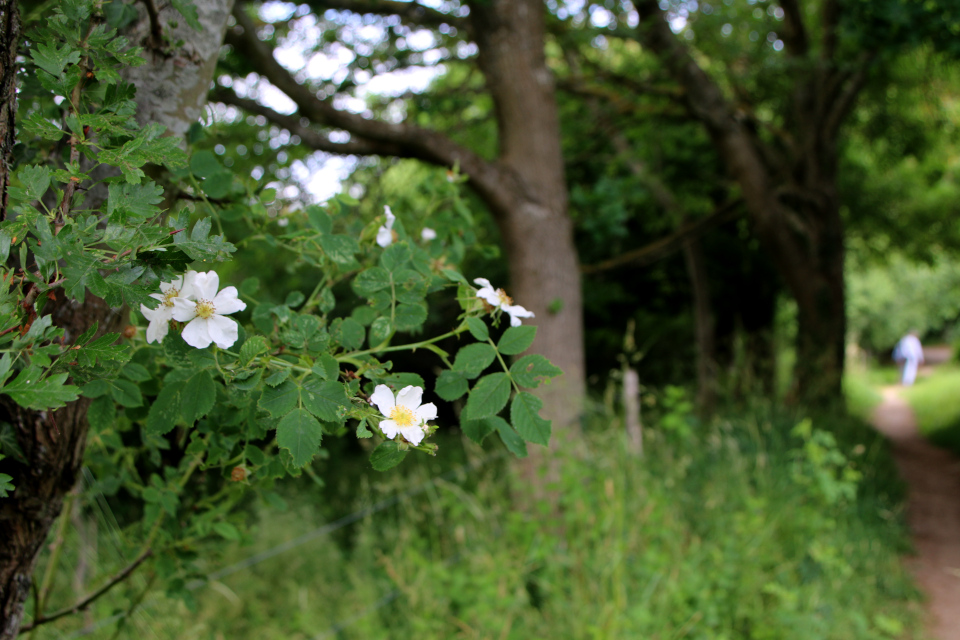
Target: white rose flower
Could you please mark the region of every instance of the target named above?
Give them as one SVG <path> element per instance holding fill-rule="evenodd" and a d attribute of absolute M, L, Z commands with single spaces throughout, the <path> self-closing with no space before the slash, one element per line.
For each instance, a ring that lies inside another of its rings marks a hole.
<path fill-rule="evenodd" d="M 176 299 L 189 297 L 190 291 L 184 284 L 184 278 L 180 276 L 169 283 L 160 282 L 161 294 L 150 294 L 151 297 L 161 301 L 156 309 L 151 309 L 145 305 L 141 304 L 140 309 L 141 313 L 149 322 L 146 334 L 148 343 L 156 342 L 160 343 L 168 333 L 169 323 L 173 316 L 174 304 Z"/>
<path fill-rule="evenodd" d="M 512 304 L 513 300 L 507 295 L 503 289 L 494 289 L 489 281 L 484 278 L 476 278 L 473 282 L 482 286 L 477 292 L 477 296 L 494 308 L 498 308 L 507 313 L 510 317 L 510 324 L 514 327 L 522 325 L 521 318 L 530 318 L 535 317 L 534 313 L 521 306 Z"/>
<path fill-rule="evenodd" d="M 371 399 L 386 419 L 380 421 L 380 429 L 387 438 L 394 439 L 399 433 L 406 440 L 416 446 L 423 440 L 425 423 L 437 417 L 437 408 L 433 403 L 421 404 L 423 389 L 415 386 L 407 386 L 397 393 L 396 398 L 388 386 L 380 384 L 376 387 Z"/>
<path fill-rule="evenodd" d="M 173 318 L 179 321 L 188 323 L 181 335 L 186 343 L 196 348 L 205 348 L 213 342 L 220 348 L 225 349 L 233 345 L 238 338 L 238 324 L 233 320 L 224 316 L 246 309 L 246 304 L 239 299 L 237 290 L 234 286 L 227 287 L 218 293 L 219 281 L 217 273 L 213 271 L 202 273 L 188 271 L 185 277 L 186 286 L 190 287 L 192 300 L 176 298 L 174 302 Z"/>
<path fill-rule="evenodd" d="M 421 237 L 423 240 L 428 242 L 434 240 L 437 236 L 437 232 L 433 229 L 428 227 L 424 227 L 421 232 Z"/>
<path fill-rule="evenodd" d="M 386 220 L 386 224 L 379 227 L 377 234 L 376 241 L 378 245 L 384 248 L 388 247 L 393 241 L 393 233 L 392 229 L 396 219 L 389 206 L 385 204 L 384 209 Z"/>

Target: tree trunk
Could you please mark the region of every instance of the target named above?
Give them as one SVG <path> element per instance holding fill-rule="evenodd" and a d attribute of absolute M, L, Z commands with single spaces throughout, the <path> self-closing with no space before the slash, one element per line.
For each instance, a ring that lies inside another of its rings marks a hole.
<path fill-rule="evenodd" d="M 0 463 L 0 470 L 13 476 L 16 489 L 13 496 L 0 501 L 0 604 L 0 640 L 13 640 L 20 628 L 37 556 L 54 522 L 60 513 L 64 496 L 73 486 L 82 463 L 88 428 L 86 413 L 90 400 L 83 398 L 55 412 L 26 411 L 0 395 L 0 420 L 12 424 L 26 460 L 19 462 L 8 458 Z M 197 0 L 203 32 L 198 33 L 185 25 L 185 21 L 169 7 L 160 12 L 160 22 L 176 21 L 181 25 L 170 33 L 172 41 L 182 40 L 184 44 L 171 54 L 159 52 L 152 46 L 150 22 L 142 5 L 140 18 L 125 34 L 134 45 L 145 46 L 147 63 L 138 68 L 126 70 L 126 79 L 137 86 L 138 117 L 141 122 L 161 122 L 175 135 L 180 135 L 200 116 L 233 0 Z M 52 313 L 54 325 L 65 328 L 68 339 L 79 335 L 95 322 L 99 322 L 100 334 L 120 330 L 125 314 L 109 307 L 89 293 L 82 305 L 60 298 L 47 304 L 44 310 Z M 9 41 L 11 24 L 17 24 L 11 0 L 0 0 L 0 12 L 6 32 L 0 35 Z M 12 113 L 12 106 L 4 104 L 0 114 Z M 13 71 L 4 68 L 4 83 Z"/>
<path fill-rule="evenodd" d="M 684 245 L 683 250 L 692 292 L 695 328 L 695 337 L 697 353 L 697 387 L 696 406 L 701 417 L 706 418 L 713 414 L 716 402 L 717 383 L 714 320 L 706 268 L 701 243 L 696 239 L 690 239 Z"/>
<path fill-rule="evenodd" d="M 517 178 L 512 184 L 501 184 L 505 197 L 485 198 L 496 216 L 506 248 L 511 274 L 511 293 L 518 303 L 535 312 L 538 332 L 532 349 L 549 357 L 565 374 L 537 392 L 544 401 L 544 415 L 554 423 L 554 443 L 561 444 L 566 434 L 577 433 L 585 390 L 585 358 L 583 344 L 582 302 L 579 263 L 573 239 L 573 225 L 567 210 L 567 194 L 561 148 L 559 118 L 552 75 L 546 64 L 544 52 L 544 8 L 541 0 L 497 0 L 471 4 L 471 18 L 480 52 L 479 63 L 493 98 L 499 127 L 500 152 L 498 162 Z"/>

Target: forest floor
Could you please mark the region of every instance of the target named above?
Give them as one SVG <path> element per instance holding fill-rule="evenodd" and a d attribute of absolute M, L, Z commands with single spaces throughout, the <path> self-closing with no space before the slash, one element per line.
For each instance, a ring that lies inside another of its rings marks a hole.
<path fill-rule="evenodd" d="M 882 387 L 883 400 L 873 413 L 873 423 L 893 444 L 895 458 L 901 474 L 908 486 L 908 520 L 916 554 L 908 559 L 908 563 L 927 599 L 927 630 L 936 640 L 960 640 L 960 460 L 950 453 L 931 444 L 920 434 L 913 411 L 900 394 L 901 386 Z M 927 358 L 928 366 L 942 361 L 938 352 Z"/>

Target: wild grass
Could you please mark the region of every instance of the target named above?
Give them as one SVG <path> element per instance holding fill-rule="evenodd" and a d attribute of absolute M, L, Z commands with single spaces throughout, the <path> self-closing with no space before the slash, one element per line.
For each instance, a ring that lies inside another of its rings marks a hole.
<path fill-rule="evenodd" d="M 608 417 L 597 416 L 579 446 L 558 451 L 559 476 L 550 489 L 559 501 L 556 510 L 535 501 L 495 442 L 482 448 L 452 440 L 444 451 L 476 461 L 493 455 L 475 470 L 450 474 L 425 490 L 363 520 L 195 589 L 191 604 L 151 594 L 119 638 L 303 640 L 317 638 L 524 638 L 863 639 L 919 637 L 916 592 L 899 559 L 906 545 L 900 510 L 901 495 L 885 444 L 870 430 L 848 419 L 820 418 L 795 431 L 799 418 L 759 409 L 705 426 L 684 415 L 690 430 L 666 430 L 647 424 L 645 457 L 632 456 Z M 322 525 L 319 489 L 308 481 L 288 483 L 283 494 L 290 506 L 285 513 L 253 504 L 246 543 L 230 545 L 224 555 L 204 568 L 209 571 L 250 557 Z M 399 472 L 365 476 L 348 486 L 356 508 L 429 481 L 444 470 L 436 459 L 411 458 Z M 99 601 L 91 614 L 93 622 L 127 606 L 121 589 L 116 598 Z M 83 625 L 76 621 L 40 628 L 35 640 L 66 637 Z M 106 626 L 94 637 L 111 637 Z"/>
<path fill-rule="evenodd" d="M 960 453 L 960 369 L 955 365 L 940 365 L 931 376 L 918 379 L 915 385 L 903 391 L 903 396 L 914 410 L 920 429 L 933 443 Z"/>

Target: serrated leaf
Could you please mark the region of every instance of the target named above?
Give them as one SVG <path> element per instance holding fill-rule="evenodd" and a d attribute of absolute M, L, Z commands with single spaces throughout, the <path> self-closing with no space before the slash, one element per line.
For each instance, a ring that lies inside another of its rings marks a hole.
<path fill-rule="evenodd" d="M 530 347 L 536 335 L 536 327 L 525 325 L 518 327 L 511 327 L 507 329 L 501 337 L 497 347 L 502 354 L 513 355 L 521 353 Z"/>
<path fill-rule="evenodd" d="M 369 343 L 372 347 L 376 347 L 383 343 L 392 333 L 392 329 L 389 318 L 383 317 L 379 317 L 371 324 L 368 336 Z"/>
<path fill-rule="evenodd" d="M 132 408 L 142 406 L 143 400 L 139 387 L 132 382 L 120 379 L 108 379 L 107 381 L 111 387 L 111 395 L 116 402 L 122 406 Z"/>
<path fill-rule="evenodd" d="M 129 346 L 123 344 L 119 345 L 112 344 L 120 338 L 120 334 L 110 333 L 103 336 L 91 342 L 77 350 L 77 361 L 79 366 L 89 367 L 94 365 L 99 360 L 101 363 L 109 361 L 121 361 L 127 359 L 130 355 L 129 350 Z"/>
<path fill-rule="evenodd" d="M 215 173 L 202 181 L 201 187 L 207 196 L 214 199 L 224 198 L 229 194 L 233 186 L 234 176 L 232 172 L 226 170 Z"/>
<path fill-rule="evenodd" d="M 489 337 L 489 330 L 485 322 L 481 318 L 475 317 L 470 317 L 465 320 L 468 328 L 468 329 L 475 339 L 481 342 L 486 342 Z"/>
<path fill-rule="evenodd" d="M 386 471 L 398 465 L 406 456 L 409 450 L 400 450 L 397 442 L 391 441 L 385 441 L 375 448 L 370 457 L 370 461 L 373 468 L 378 471 Z"/>
<path fill-rule="evenodd" d="M 152 379 L 152 376 L 147 368 L 137 363 L 129 362 L 124 365 L 120 372 L 121 375 L 135 382 L 143 382 Z"/>
<path fill-rule="evenodd" d="M 341 345 L 347 350 L 354 350 L 358 349 L 362 346 L 365 336 L 365 328 L 352 318 L 346 318 L 341 324 Z"/>
<path fill-rule="evenodd" d="M 160 210 L 158 206 L 163 200 L 163 188 L 154 182 L 146 182 L 141 184 L 113 183 L 108 186 L 107 213 L 112 222 L 119 223 L 133 224 L 142 222 L 159 214 Z"/>
<path fill-rule="evenodd" d="M 40 68 L 55 76 L 59 76 L 67 65 L 77 64 L 81 60 L 81 55 L 79 51 L 74 49 L 68 44 L 63 44 L 62 48 L 53 43 L 39 42 L 31 51 L 31 57 L 36 65 Z"/>
<path fill-rule="evenodd" d="M 198 177 L 202 178 L 206 178 L 215 174 L 223 170 L 223 167 L 214 153 L 208 150 L 201 150 L 196 152 L 191 156 L 189 164 L 191 172 Z"/>
<path fill-rule="evenodd" d="M 425 307 L 418 304 L 399 304 L 396 308 L 394 317 L 397 330 L 408 331 L 421 326 L 427 320 L 427 311 Z"/>
<path fill-rule="evenodd" d="M 364 439 L 372 437 L 374 434 L 368 427 L 366 418 L 362 418 L 358 423 L 356 430 L 356 436 L 359 438 Z"/>
<path fill-rule="evenodd" d="M 247 365 L 257 356 L 268 351 L 268 346 L 265 338 L 256 334 L 247 339 L 242 346 L 240 350 L 240 361 L 243 366 Z"/>
<path fill-rule="evenodd" d="M 79 388 L 73 385 L 65 384 L 69 374 L 63 373 L 50 376 L 44 380 L 40 380 L 42 370 L 35 366 L 30 366 L 20 372 L 16 378 L 2 389 L 2 393 L 9 395 L 16 403 L 25 408 L 35 410 L 41 410 L 59 408 L 78 398 Z"/>
<path fill-rule="evenodd" d="M 477 444 L 481 444 L 485 438 L 497 429 L 492 419 L 485 419 L 483 420 L 466 420 L 461 423 L 461 429 L 465 435 Z"/>
<path fill-rule="evenodd" d="M 469 385 L 466 378 L 460 373 L 448 370 L 442 372 L 435 383 L 435 392 L 444 400 L 451 402 L 463 396 L 469 390 Z"/>
<path fill-rule="evenodd" d="M 173 383 L 165 386 L 154 401 L 150 405 L 147 418 L 146 427 L 147 434 L 163 435 L 173 429 L 180 417 L 180 392 L 184 383 Z"/>
<path fill-rule="evenodd" d="M 310 225 L 322 234 L 330 234 L 332 231 L 332 222 L 330 216 L 320 207 L 316 205 L 306 207 L 306 211 Z"/>
<path fill-rule="evenodd" d="M 170 249 L 144 251 L 138 252 L 134 261 L 135 264 L 140 264 L 158 270 L 185 271 L 193 260 L 192 258 L 182 251 L 177 249 L 169 248 Z"/>
<path fill-rule="evenodd" d="M 216 385 L 208 370 L 202 370 L 189 378 L 181 392 L 181 415 L 187 424 L 193 424 L 198 419 L 211 411 L 216 401 Z"/>
<path fill-rule="evenodd" d="M 198 9 L 193 0 L 171 0 L 171 6 L 182 15 L 185 20 L 190 27 L 197 31 L 201 31 L 202 29 L 199 19 Z"/>
<path fill-rule="evenodd" d="M 306 409 L 323 421 L 330 422 L 341 422 L 345 414 L 344 408 L 349 404 L 343 385 L 335 381 L 319 381 L 310 377 L 304 384 L 301 393 L 301 401 Z"/>
<path fill-rule="evenodd" d="M 511 375 L 516 383 L 520 386 L 528 388 L 535 388 L 544 383 L 549 382 L 551 378 L 561 375 L 563 371 L 554 365 L 545 357 L 539 354 L 529 354 L 518 359 L 510 368 Z"/>
<path fill-rule="evenodd" d="M 285 368 L 275 372 L 266 378 L 265 383 L 272 387 L 276 387 L 285 381 L 291 375 L 291 369 Z"/>
<path fill-rule="evenodd" d="M 298 408 L 288 413 L 277 425 L 277 442 L 279 446 L 289 451 L 296 467 L 302 467 L 308 463 L 319 450 L 319 446 L 322 438 L 322 425 L 306 409 Z"/>
<path fill-rule="evenodd" d="M 511 405 L 511 423 L 524 440 L 537 444 L 548 445 L 551 433 L 551 422 L 539 416 L 539 412 L 543 405 L 542 400 L 527 392 L 520 392 L 515 397 Z"/>
<path fill-rule="evenodd" d="M 333 262 L 340 264 L 347 264 L 353 261 L 353 256 L 360 251 L 359 243 L 351 236 L 337 234 L 335 235 L 325 235 L 320 238 L 319 242 L 325 253 Z"/>
<path fill-rule="evenodd" d="M 397 242 L 388 246 L 383 253 L 380 260 L 382 266 L 388 271 L 394 271 L 404 266 L 409 260 L 411 256 L 411 251 L 409 245 L 405 242 Z"/>
<path fill-rule="evenodd" d="M 507 449 L 517 457 L 523 458 L 528 455 L 526 444 L 521 436 L 502 418 L 495 417 L 489 419 L 496 428 L 500 437 Z"/>
<path fill-rule="evenodd" d="M 361 272 L 357 275 L 352 284 L 354 291 L 361 296 L 368 297 L 376 292 L 390 287 L 391 283 L 391 277 L 388 271 L 381 267 L 372 267 Z"/>
<path fill-rule="evenodd" d="M 466 346 L 460 349 L 457 354 L 453 364 L 453 370 L 462 374 L 468 379 L 473 379 L 478 377 L 496 358 L 496 351 L 491 345 L 483 343 L 475 343 Z"/>
<path fill-rule="evenodd" d="M 266 387 L 257 405 L 274 417 L 280 417 L 285 415 L 296 406 L 299 398 L 299 388 L 293 382 L 287 381 L 275 388 Z"/>
<path fill-rule="evenodd" d="M 95 434 L 108 429 L 112 426 L 116 416 L 116 405 L 111 396 L 103 395 L 92 402 L 89 407 L 87 413 L 87 417 L 91 431 Z"/>
<path fill-rule="evenodd" d="M 495 373 L 482 377 L 470 392 L 465 409 L 467 419 L 474 420 L 496 415 L 505 407 L 509 399 L 511 388 L 510 380 L 506 373 Z"/>
<path fill-rule="evenodd" d="M 325 380 L 337 380 L 339 376 L 339 362 L 331 355 L 325 352 L 312 367 L 312 372 L 319 376 Z"/>

